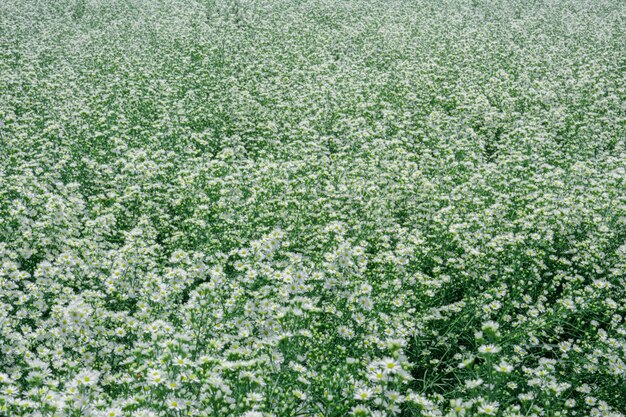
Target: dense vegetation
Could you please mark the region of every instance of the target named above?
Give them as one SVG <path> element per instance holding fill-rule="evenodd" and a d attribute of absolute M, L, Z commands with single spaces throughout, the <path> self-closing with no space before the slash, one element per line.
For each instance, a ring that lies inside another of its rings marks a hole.
<path fill-rule="evenodd" d="M 624 416 L 626 412 L 626 3 L 619 0 L 0 0 L 0 416 L 18 416 L 224 416 L 247 417 L 320 416 Z"/>

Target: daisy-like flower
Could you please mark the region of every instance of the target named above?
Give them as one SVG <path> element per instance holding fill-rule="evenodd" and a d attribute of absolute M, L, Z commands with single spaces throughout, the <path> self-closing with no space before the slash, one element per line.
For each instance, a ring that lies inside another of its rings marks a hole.
<path fill-rule="evenodd" d="M 345 339 L 351 339 L 354 337 L 355 333 L 350 327 L 344 325 L 340 325 L 337 329 L 339 336 Z"/>
<path fill-rule="evenodd" d="M 162 384 L 166 382 L 162 372 L 158 370 L 152 370 L 148 372 L 147 376 L 147 380 L 150 385 L 158 385 Z"/>
<path fill-rule="evenodd" d="M 121 408 L 117 407 L 112 407 L 114 408 L 109 408 L 106 410 L 102 412 L 101 416 L 104 417 L 123 417 L 123 411 Z"/>
<path fill-rule="evenodd" d="M 366 417 L 371 415 L 371 412 L 369 408 L 363 405 L 357 405 L 350 410 L 350 414 L 355 417 Z"/>
<path fill-rule="evenodd" d="M 385 396 L 391 401 L 395 403 L 403 403 L 406 397 L 402 395 L 397 391 L 390 390 L 385 392 Z"/>
<path fill-rule="evenodd" d="M 294 397 L 301 401 L 305 401 L 308 398 L 306 393 L 301 390 L 300 390 L 297 389 L 292 391 Z"/>
<path fill-rule="evenodd" d="M 381 383 L 385 382 L 389 380 L 389 374 L 385 372 L 381 369 L 377 368 L 368 373 L 368 379 L 373 382 Z"/>
<path fill-rule="evenodd" d="M 483 384 L 484 381 L 482 379 L 478 378 L 479 379 L 470 380 L 466 380 L 465 383 L 466 388 L 471 389 L 475 388 Z"/>
<path fill-rule="evenodd" d="M 0 391 L 5 397 L 10 398 L 14 397 L 15 396 L 19 393 L 19 389 L 16 386 L 12 385 L 7 385 Z"/>
<path fill-rule="evenodd" d="M 586 396 L 584 400 L 585 404 L 586 404 L 589 406 L 593 406 L 596 404 L 597 400 L 595 397 L 591 396 Z"/>
<path fill-rule="evenodd" d="M 257 411 L 252 410 L 248 411 L 243 414 L 242 413 L 242 417 L 264 417 L 263 413 L 258 411 Z"/>
<path fill-rule="evenodd" d="M 493 321 L 485 321 L 481 326 L 482 331 L 487 332 L 496 333 L 498 330 L 500 326 L 497 322 Z"/>
<path fill-rule="evenodd" d="M 500 364 L 494 365 L 494 369 L 498 372 L 503 373 L 510 373 L 514 368 L 513 366 L 505 362 L 501 362 Z"/>
<path fill-rule="evenodd" d="M 171 410 L 176 410 L 176 411 L 185 409 L 186 405 L 184 401 L 180 399 L 173 398 L 169 398 L 166 402 L 167 407 Z"/>
<path fill-rule="evenodd" d="M 247 394 L 246 397 L 249 402 L 258 402 L 263 401 L 264 397 L 264 396 L 262 393 L 258 392 L 251 392 Z"/>
<path fill-rule="evenodd" d="M 80 384 L 86 386 L 93 386 L 97 384 L 99 379 L 100 373 L 96 371 L 92 370 L 83 370 L 76 375 L 76 381 Z"/>
<path fill-rule="evenodd" d="M 497 402 L 492 402 L 488 403 L 484 403 L 480 405 L 479 406 L 477 410 L 478 414 L 491 415 L 495 415 L 497 412 L 499 408 L 499 403 Z"/>
<path fill-rule="evenodd" d="M 365 252 L 364 248 L 360 246 L 357 246 L 353 248 L 352 251 L 355 256 L 362 256 Z"/>
<path fill-rule="evenodd" d="M 379 362 L 380 366 L 385 373 L 390 374 L 396 373 L 400 371 L 402 369 L 400 363 L 396 360 L 393 358 L 388 357 L 383 359 Z"/>
<path fill-rule="evenodd" d="M 501 348 L 497 346 L 492 344 L 487 344 L 489 345 L 481 345 L 478 349 L 479 353 L 485 354 L 487 355 L 496 354 L 500 352 Z"/>
<path fill-rule="evenodd" d="M 370 399 L 374 394 L 374 390 L 368 387 L 360 387 L 355 390 L 354 394 L 354 398 L 357 400 L 362 401 L 366 401 Z"/>
<path fill-rule="evenodd" d="M 178 356 L 173 359 L 173 363 L 177 366 L 182 367 L 190 366 L 191 362 L 188 358 L 185 358 L 181 356 Z"/>
<path fill-rule="evenodd" d="M 463 401 L 463 399 L 459 398 L 453 400 L 451 400 L 450 403 L 451 410 L 455 413 L 454 416 L 458 417 L 465 416 L 467 411 L 472 408 L 473 402 L 470 401 L 468 402 Z"/>

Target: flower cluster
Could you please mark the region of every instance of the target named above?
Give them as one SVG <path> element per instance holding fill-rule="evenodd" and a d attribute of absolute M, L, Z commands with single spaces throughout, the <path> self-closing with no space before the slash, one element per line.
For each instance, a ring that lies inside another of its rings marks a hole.
<path fill-rule="evenodd" d="M 0 416 L 68 417 L 523 416 L 623 417 L 626 410 L 626 55 L 625 4 L 616 0 L 54 0 L 4 0 L 0 2 Z"/>

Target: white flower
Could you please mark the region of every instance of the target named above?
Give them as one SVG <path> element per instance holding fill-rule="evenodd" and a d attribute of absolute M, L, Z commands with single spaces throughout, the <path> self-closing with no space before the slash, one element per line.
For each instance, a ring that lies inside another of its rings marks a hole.
<path fill-rule="evenodd" d="M 378 368 L 376 368 L 368 373 L 368 379 L 373 382 L 381 383 L 386 381 L 389 380 L 389 374 Z"/>
<path fill-rule="evenodd" d="M 487 344 L 489 345 L 481 345 L 478 349 L 479 352 L 483 354 L 496 354 L 500 352 L 501 348 L 497 346 L 492 344 Z"/>
<path fill-rule="evenodd" d="M 307 394 L 300 390 L 297 389 L 292 391 L 293 395 L 298 399 L 302 401 L 304 401 L 308 398 L 307 395 Z"/>
<path fill-rule="evenodd" d="M 478 378 L 479 379 L 471 380 L 467 380 L 465 381 L 465 385 L 468 389 L 472 389 L 477 387 L 483 384 L 484 381 L 482 379 Z"/>
<path fill-rule="evenodd" d="M 392 358 L 387 357 L 387 358 L 382 359 L 379 363 L 384 372 L 390 374 L 396 373 L 400 371 L 402 369 L 400 363 L 396 360 Z"/>
<path fill-rule="evenodd" d="M 497 412 L 499 407 L 499 403 L 497 402 L 492 402 L 490 403 L 484 403 L 479 406 L 477 412 L 480 414 L 491 415 L 495 415 Z"/>
<path fill-rule="evenodd" d="M 156 385 L 163 384 L 166 382 L 162 372 L 158 370 L 152 370 L 148 372 L 147 376 L 147 380 L 150 385 Z"/>
<path fill-rule="evenodd" d="M 102 412 L 101 416 L 104 417 L 122 417 L 123 413 L 122 409 L 117 407 L 112 407 L 114 408 L 109 408 L 106 410 Z"/>
<path fill-rule="evenodd" d="M 484 331 L 488 331 L 494 333 L 496 333 L 500 327 L 498 323 L 493 321 L 487 321 L 482 324 L 481 329 Z"/>
<path fill-rule="evenodd" d="M 354 394 L 354 398 L 360 401 L 364 401 L 368 400 L 373 396 L 374 392 L 371 388 L 367 387 L 360 387 L 355 390 Z"/>
<path fill-rule="evenodd" d="M 263 413 L 258 411 L 256 411 L 250 410 L 252 411 L 248 411 L 243 414 L 242 417 L 263 417 Z"/>
<path fill-rule="evenodd" d="M 363 405 L 357 405 L 351 409 L 350 414 L 355 417 L 366 417 L 371 415 L 371 412 L 369 408 Z"/>
<path fill-rule="evenodd" d="M 97 384 L 99 379 L 100 373 L 96 371 L 92 370 L 83 370 L 76 375 L 76 381 L 80 384 L 86 386 L 93 386 Z"/>
<path fill-rule="evenodd" d="M 173 398 L 169 398 L 166 402 L 167 407 L 172 410 L 181 410 L 185 409 L 186 405 L 184 401 L 180 399 Z"/>
<path fill-rule="evenodd" d="M 390 390 L 385 392 L 385 396 L 391 401 L 395 403 L 403 403 L 405 400 L 405 396 L 401 395 L 399 392 Z"/>
<path fill-rule="evenodd" d="M 514 368 L 513 366 L 505 362 L 501 362 L 500 364 L 494 365 L 494 369 L 498 372 L 503 373 L 510 373 Z"/>

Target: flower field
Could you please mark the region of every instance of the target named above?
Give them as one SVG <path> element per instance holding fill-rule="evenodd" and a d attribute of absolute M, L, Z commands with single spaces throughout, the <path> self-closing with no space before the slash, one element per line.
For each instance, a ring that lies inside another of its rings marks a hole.
<path fill-rule="evenodd" d="M 626 416 L 626 2 L 619 0 L 0 0 L 0 417 L 264 417 L 503 416 L 509 417 Z"/>

